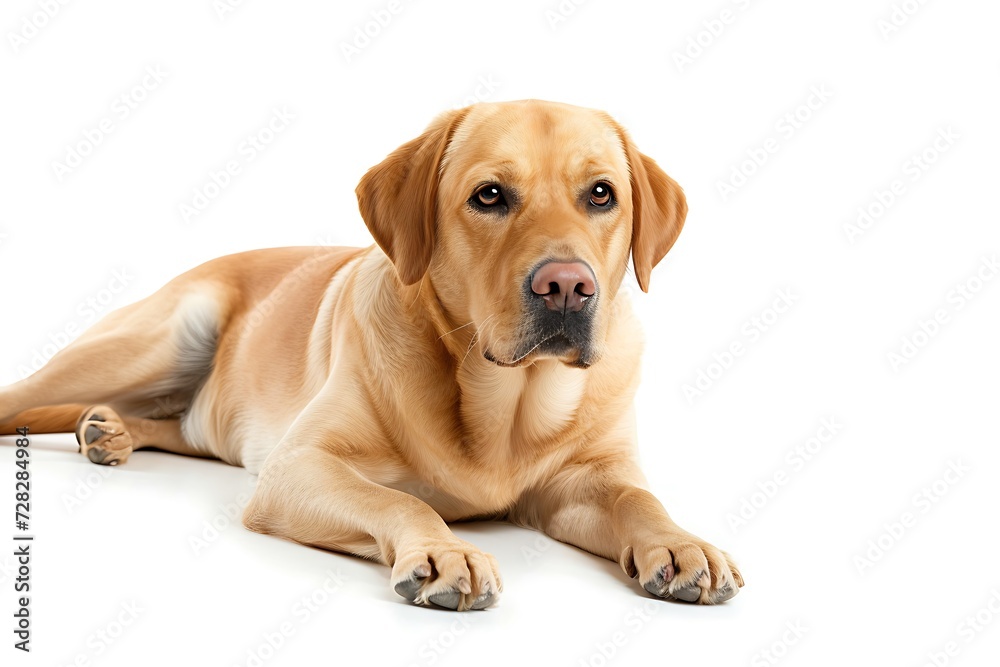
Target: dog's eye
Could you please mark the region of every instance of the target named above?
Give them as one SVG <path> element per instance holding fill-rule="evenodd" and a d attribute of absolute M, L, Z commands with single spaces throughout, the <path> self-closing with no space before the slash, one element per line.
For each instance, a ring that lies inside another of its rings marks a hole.
<path fill-rule="evenodd" d="M 506 205 L 506 201 L 502 191 L 498 185 L 494 184 L 487 184 L 476 191 L 472 199 L 473 203 L 477 205 L 481 208 L 491 208 Z"/>
<path fill-rule="evenodd" d="M 599 182 L 593 186 L 590 195 L 590 203 L 594 206 L 603 208 L 609 206 L 613 200 L 613 196 L 611 188 L 609 184 L 605 182 Z"/>

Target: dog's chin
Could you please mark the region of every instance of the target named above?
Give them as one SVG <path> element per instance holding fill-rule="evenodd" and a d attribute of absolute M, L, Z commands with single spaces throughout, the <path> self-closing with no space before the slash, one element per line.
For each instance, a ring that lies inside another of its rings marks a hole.
<path fill-rule="evenodd" d="M 504 357 L 494 354 L 487 347 L 483 352 L 484 359 L 504 368 L 515 368 L 529 366 L 542 359 L 555 359 L 570 367 L 586 369 L 590 367 L 596 360 L 589 344 L 579 345 L 569 340 L 563 333 L 557 333 L 532 344 L 522 345 L 514 354 Z"/>

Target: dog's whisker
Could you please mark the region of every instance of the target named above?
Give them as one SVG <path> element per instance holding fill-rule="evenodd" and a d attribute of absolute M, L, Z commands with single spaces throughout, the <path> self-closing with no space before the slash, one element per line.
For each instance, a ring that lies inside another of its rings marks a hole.
<path fill-rule="evenodd" d="M 516 359 L 509 363 L 513 364 L 511 365 L 519 363 L 552 337 L 551 336 L 540 341 L 530 349 L 522 355 Z"/>
<path fill-rule="evenodd" d="M 440 340 L 446 336 L 465 328 L 471 325 L 475 324 L 475 319 L 465 324 L 457 327 L 439 336 L 437 340 Z M 492 307 L 504 300 L 504 297 L 502 297 L 487 305 L 486 307 Z M 489 320 L 492 315 L 483 321 L 483 327 Z"/>
<path fill-rule="evenodd" d="M 455 328 L 443 334 L 436 339 L 440 340 L 446 336 L 459 330 L 467 327 L 475 323 L 474 320 Z"/>
<path fill-rule="evenodd" d="M 474 334 L 470 342 L 468 349 L 466 353 L 459 364 L 459 368 L 463 367 L 465 362 L 472 350 L 474 346 L 479 335 L 478 329 Z"/>
<path fill-rule="evenodd" d="M 466 353 L 459 365 L 459 368 L 461 368 L 476 344 L 477 340 L 481 339 L 481 333 L 489 322 L 496 317 L 495 313 L 488 316 L 473 335 Z"/>

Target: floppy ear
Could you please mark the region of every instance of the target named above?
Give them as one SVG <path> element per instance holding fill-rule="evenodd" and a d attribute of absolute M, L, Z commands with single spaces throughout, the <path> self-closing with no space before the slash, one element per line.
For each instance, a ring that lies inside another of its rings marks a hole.
<path fill-rule="evenodd" d="M 366 173 L 356 189 L 361 214 L 375 240 L 393 263 L 403 284 L 410 285 L 419 281 L 427 270 L 433 250 L 437 211 L 437 198 L 440 162 L 454 129 L 465 115 L 467 109 L 447 112 L 438 116 L 421 136 L 403 145 Z"/>
<path fill-rule="evenodd" d="M 651 271 L 668 252 L 681 232 L 687 213 L 686 199 L 680 186 L 659 167 L 654 160 L 639 152 L 627 133 L 619 128 L 629 164 L 633 211 L 632 241 L 631 245 L 635 276 L 643 292 L 648 292 Z"/>

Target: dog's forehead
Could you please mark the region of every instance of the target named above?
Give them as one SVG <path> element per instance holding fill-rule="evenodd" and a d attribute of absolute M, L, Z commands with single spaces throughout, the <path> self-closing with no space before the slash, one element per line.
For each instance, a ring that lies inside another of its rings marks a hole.
<path fill-rule="evenodd" d="M 568 105 L 535 101 L 479 104 L 472 107 L 454 132 L 442 160 L 442 170 L 449 168 L 470 169 L 490 163 L 518 164 L 531 173 L 546 162 L 561 171 L 581 171 L 607 169 L 627 173 L 628 166 L 621 135 L 609 116 L 599 111 Z"/>

